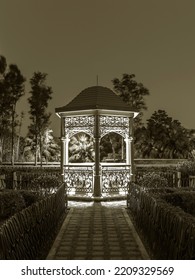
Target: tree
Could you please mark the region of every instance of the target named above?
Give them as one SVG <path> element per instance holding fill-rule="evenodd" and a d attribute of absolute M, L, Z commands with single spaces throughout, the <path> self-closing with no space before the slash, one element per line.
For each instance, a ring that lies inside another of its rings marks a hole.
<path fill-rule="evenodd" d="M 143 129 L 142 119 L 144 110 L 147 110 L 146 102 L 145 101 L 145 97 L 149 95 L 149 91 L 142 83 L 138 83 L 135 79 L 135 75 L 133 74 L 123 74 L 121 79 L 115 78 L 112 81 L 116 94 L 120 96 L 125 103 L 127 103 L 132 110 L 139 112 L 139 115 L 135 118 L 133 126 L 134 126 L 134 131 L 135 155 L 140 153 L 139 152 L 138 148 L 139 146 L 140 138 L 140 132 L 144 133 L 142 127 Z M 121 145 L 123 146 L 124 141 Z"/>
<path fill-rule="evenodd" d="M 16 114 L 16 105 L 19 100 L 24 94 L 24 87 L 25 79 L 21 73 L 17 65 L 13 64 L 9 65 L 7 70 L 7 64 L 6 60 L 4 56 L 0 56 L 0 114 L 1 146 L 1 157 L 2 159 L 2 154 L 4 139 L 5 132 L 9 131 L 11 125 L 11 143 L 12 141 L 11 150 L 11 160 L 14 165 L 14 144 L 15 132 L 15 128 L 18 124 L 16 120 L 17 115 Z"/>
<path fill-rule="evenodd" d="M 149 91 L 142 83 L 138 83 L 135 79 L 134 80 L 135 76 L 134 74 L 128 75 L 130 74 L 123 74 L 121 80 L 117 79 L 119 78 L 114 78 L 112 81 L 114 88 L 115 93 L 118 95 L 122 98 L 125 103 L 127 103 L 132 110 L 140 112 L 140 113 L 136 119 L 136 127 L 140 125 L 141 125 L 141 120 L 143 115 L 143 111 L 147 109 L 147 107 L 145 101 L 145 97 L 149 95 Z"/>
<path fill-rule="evenodd" d="M 49 127 L 51 113 L 47 113 L 48 102 L 52 99 L 52 88 L 46 85 L 46 80 L 47 74 L 39 72 L 35 72 L 33 76 L 30 80 L 31 88 L 31 92 L 30 90 L 31 95 L 28 101 L 30 105 L 30 118 L 32 122 L 29 127 L 29 135 L 33 136 L 35 141 L 35 165 L 37 165 L 37 157 L 38 149 L 39 147 L 41 158 L 40 157 L 41 162 L 41 166 L 42 164 L 42 159 L 43 141 L 43 137 L 45 130 Z"/>
<path fill-rule="evenodd" d="M 147 124 L 146 128 L 142 130 L 144 137 L 140 141 L 140 150 L 142 154 L 142 157 L 161 158 L 188 158 L 191 153 L 191 146 L 189 134 L 188 130 L 184 128 L 178 120 L 174 120 L 170 117 L 168 115 L 164 110 L 159 110 L 154 112 L 149 120 L 147 120 Z"/>
<path fill-rule="evenodd" d="M 52 133 L 53 131 L 50 129 L 48 128 L 47 127 L 42 136 L 42 155 L 40 152 L 40 147 L 38 147 L 37 156 L 38 159 L 42 159 L 46 163 L 60 160 L 60 143 L 57 142 L 57 139 L 55 139 Z M 35 154 L 36 146 L 35 139 L 32 135 L 28 137 L 26 137 L 25 142 L 23 149 L 23 157 L 25 161 L 31 161 L 35 160 Z"/>
<path fill-rule="evenodd" d="M 69 162 L 79 162 L 77 163 L 86 162 L 94 162 L 95 155 L 94 148 L 94 143 L 92 137 L 84 133 L 77 133 L 77 134 L 73 136 L 70 140 L 69 147 Z"/>
<path fill-rule="evenodd" d="M 16 105 L 20 98 L 24 95 L 24 91 L 25 89 L 24 87 L 25 79 L 18 67 L 18 66 L 14 64 L 10 64 L 9 67 L 9 71 L 6 73 L 5 78 L 5 86 L 9 96 L 10 105 L 11 109 L 11 121 L 12 141 L 12 153 L 11 160 L 13 165 L 14 163 L 14 135 L 15 131 L 14 130 L 17 125 L 17 122 L 15 122 L 16 118 Z"/>
<path fill-rule="evenodd" d="M 102 137 L 100 144 L 100 160 L 102 161 L 106 161 L 121 162 L 125 161 L 125 156 L 126 158 L 125 151 L 125 146 L 123 142 L 123 137 L 120 135 L 114 132 L 111 132 Z"/>
<path fill-rule="evenodd" d="M 21 134 L 21 130 L 24 117 L 24 113 L 22 110 L 20 117 L 20 119 L 18 127 L 19 127 L 18 132 L 17 138 L 16 153 L 16 159 L 18 162 L 20 155 L 20 146 Z"/>

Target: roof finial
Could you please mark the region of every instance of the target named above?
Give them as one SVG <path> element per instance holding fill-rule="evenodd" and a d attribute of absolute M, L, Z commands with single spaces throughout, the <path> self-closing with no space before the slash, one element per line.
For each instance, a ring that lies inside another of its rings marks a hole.
<path fill-rule="evenodd" d="M 97 87 L 98 85 L 98 74 L 97 76 Z"/>

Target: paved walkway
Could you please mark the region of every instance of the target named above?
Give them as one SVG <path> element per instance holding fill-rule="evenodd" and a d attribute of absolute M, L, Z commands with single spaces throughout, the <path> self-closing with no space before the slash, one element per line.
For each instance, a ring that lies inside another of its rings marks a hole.
<path fill-rule="evenodd" d="M 55 260 L 63 260 L 67 259 L 72 260 L 82 260 L 86 259 L 91 260 L 104 260 L 102 259 L 111 260 L 131 260 L 150 259 L 140 239 L 139 238 L 125 209 L 126 201 L 120 202 L 87 202 L 83 203 L 79 202 L 69 202 L 70 210 L 52 247 L 46 259 Z"/>

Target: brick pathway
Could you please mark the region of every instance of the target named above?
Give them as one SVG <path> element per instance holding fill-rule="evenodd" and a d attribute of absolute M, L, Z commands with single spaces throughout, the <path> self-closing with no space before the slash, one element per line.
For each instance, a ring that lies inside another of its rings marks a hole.
<path fill-rule="evenodd" d="M 99 259 L 114 260 L 129 260 L 150 259 L 140 239 L 139 238 L 125 209 L 125 202 L 105 202 L 97 203 L 99 202 L 91 203 L 93 202 L 80 203 L 70 202 L 69 204 L 70 210 L 54 243 L 46 259 L 55 260 L 59 260 L 63 259 L 76 260 L 86 259 L 91 260 Z"/>

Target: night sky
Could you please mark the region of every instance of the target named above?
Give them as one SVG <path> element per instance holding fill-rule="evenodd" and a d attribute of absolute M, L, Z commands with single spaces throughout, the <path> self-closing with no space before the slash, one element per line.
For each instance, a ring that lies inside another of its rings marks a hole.
<path fill-rule="evenodd" d="M 189 0 L 68 0 L 0 0 L 0 54 L 6 57 L 8 64 L 16 63 L 28 81 L 32 77 L 34 70 L 48 73 L 47 83 L 53 88 L 53 98 L 48 109 L 53 113 L 51 126 L 56 136 L 60 133 L 60 123 L 58 118 L 55 114 L 55 107 L 60 107 L 66 104 L 86 87 L 96 85 L 96 77 L 99 76 L 99 85 L 112 88 L 111 80 L 116 77 L 121 78 L 123 73 L 135 74 L 137 82 L 142 82 L 150 91 L 150 96 L 146 100 L 148 110 L 143 116 L 147 120 L 155 110 L 162 109 L 166 110 L 169 116 L 179 120 L 185 128 L 195 128 L 194 118 L 195 98 L 195 0 Z M 23 109 L 26 113 L 23 134 L 25 135 L 29 119 L 28 113 L 29 107 L 27 102 L 29 87 L 27 82 L 26 87 L 26 94 L 18 105 L 18 113 Z"/>

